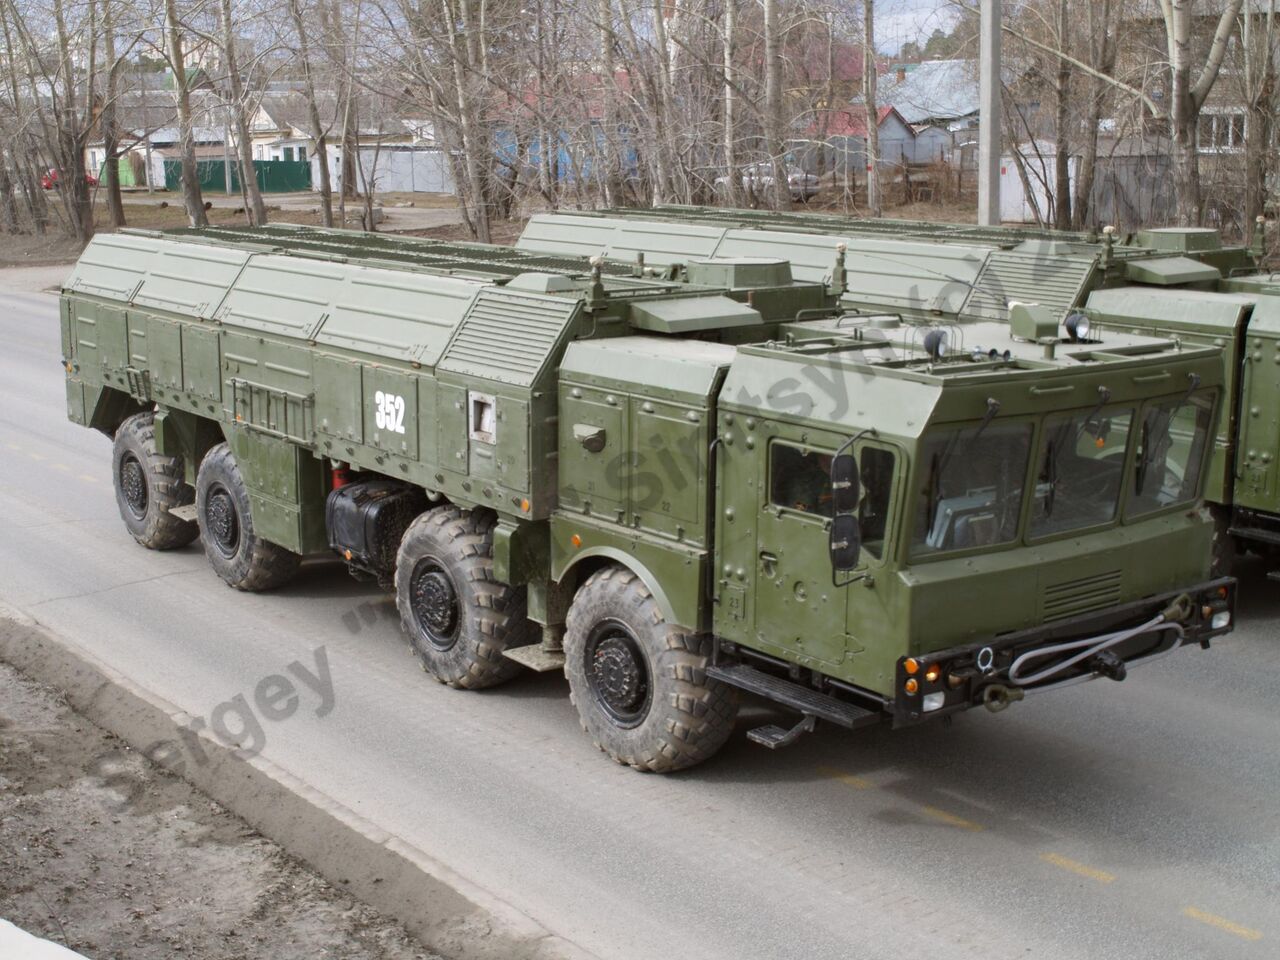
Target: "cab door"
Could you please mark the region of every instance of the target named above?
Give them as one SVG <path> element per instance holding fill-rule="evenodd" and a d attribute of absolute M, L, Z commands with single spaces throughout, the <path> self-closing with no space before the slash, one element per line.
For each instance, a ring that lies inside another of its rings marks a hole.
<path fill-rule="evenodd" d="M 799 663 L 817 667 L 863 685 L 883 688 L 886 669 L 880 648 L 890 646 L 898 584 L 884 569 L 890 564 L 902 492 L 901 452 L 891 445 L 869 439 L 855 443 L 852 450 L 858 460 L 862 494 L 856 510 L 863 544 L 858 568 L 834 581 L 829 552 L 832 507 L 830 475 L 831 457 L 846 442 L 844 437 L 810 431 L 796 435 L 779 434 L 769 444 L 763 459 L 762 498 L 757 529 L 755 624 L 759 644 Z M 877 655 L 860 656 L 870 650 Z"/>
<path fill-rule="evenodd" d="M 760 460 L 762 472 L 757 488 L 761 494 L 758 516 L 755 564 L 754 619 L 758 645 L 800 663 L 829 668 L 843 662 L 850 638 L 846 638 L 846 588 L 834 586 L 829 558 L 831 503 L 830 460 L 844 439 L 837 435 L 810 431 L 779 431 L 768 443 Z"/>

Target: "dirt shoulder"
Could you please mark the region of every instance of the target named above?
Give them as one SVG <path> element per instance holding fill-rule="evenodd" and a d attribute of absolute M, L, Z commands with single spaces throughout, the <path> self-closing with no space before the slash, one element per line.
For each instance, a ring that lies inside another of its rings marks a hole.
<path fill-rule="evenodd" d="M 33 933 L 95 958 L 162 960 L 178 956 L 217 960 L 267 957 L 402 960 L 435 957 L 397 925 L 319 877 L 221 807 L 74 712 L 56 692 L 0 662 L 0 915 Z"/>

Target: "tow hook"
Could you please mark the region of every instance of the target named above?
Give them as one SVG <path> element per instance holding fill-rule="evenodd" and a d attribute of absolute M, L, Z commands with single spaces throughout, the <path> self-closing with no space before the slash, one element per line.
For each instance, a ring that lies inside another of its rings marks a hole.
<path fill-rule="evenodd" d="M 1166 622 L 1181 623 L 1190 619 L 1194 612 L 1194 606 L 1190 597 L 1185 593 L 1180 595 L 1169 604 L 1161 614 Z"/>
<path fill-rule="evenodd" d="M 1001 712 L 1014 702 L 1023 700 L 1026 693 L 1020 688 L 1007 686 L 1000 684 L 993 684 L 984 688 L 982 696 L 983 704 L 990 712 L 995 713 Z"/>
<path fill-rule="evenodd" d="M 1123 681 L 1127 675 L 1127 666 L 1121 658 L 1109 650 L 1104 650 L 1093 657 L 1089 664 L 1093 672 L 1103 677 L 1116 681 Z"/>

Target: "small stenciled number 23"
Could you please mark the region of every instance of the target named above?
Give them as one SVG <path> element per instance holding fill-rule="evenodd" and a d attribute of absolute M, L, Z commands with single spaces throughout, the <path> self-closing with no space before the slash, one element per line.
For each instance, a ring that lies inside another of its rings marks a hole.
<path fill-rule="evenodd" d="M 377 391 L 374 396 L 375 406 L 375 423 L 377 428 L 403 434 L 405 430 L 404 424 L 405 402 L 403 396 Z"/>

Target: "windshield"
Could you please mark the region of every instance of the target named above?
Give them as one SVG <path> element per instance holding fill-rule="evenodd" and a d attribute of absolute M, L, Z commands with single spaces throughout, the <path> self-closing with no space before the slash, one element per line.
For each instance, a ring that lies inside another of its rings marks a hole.
<path fill-rule="evenodd" d="M 1192 503 L 1199 497 L 1215 399 L 1213 390 L 1186 397 L 1160 398 L 1139 406 L 1117 406 L 1047 415 L 1040 424 L 1025 538 L 1033 540 L 1115 522 L 1122 515 L 1129 520 Z M 979 423 L 930 431 L 922 441 L 917 509 L 910 556 L 916 560 L 954 551 L 1010 544 L 1022 538 L 1021 516 L 1035 424 L 1027 421 L 1001 422 L 999 417 L 984 427 Z"/>
<path fill-rule="evenodd" d="M 977 424 L 936 431 L 925 440 L 921 461 L 925 468 L 911 553 L 914 558 L 938 552 L 1008 543 L 1017 537 L 1031 444 L 1033 425 L 1027 422 L 993 423 L 984 428 Z"/>
<path fill-rule="evenodd" d="M 1041 441 L 1030 535 L 1034 538 L 1109 522 L 1115 518 L 1118 510 L 1133 409 L 1128 408 L 1050 416 L 1046 418 Z"/>

